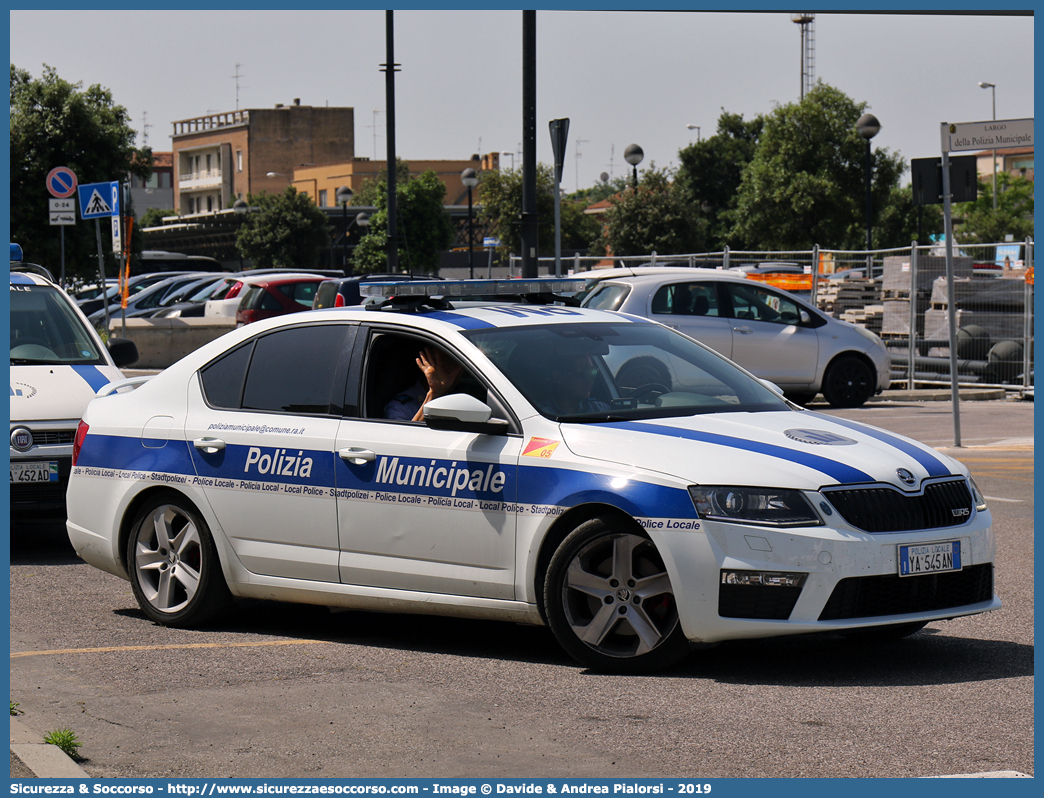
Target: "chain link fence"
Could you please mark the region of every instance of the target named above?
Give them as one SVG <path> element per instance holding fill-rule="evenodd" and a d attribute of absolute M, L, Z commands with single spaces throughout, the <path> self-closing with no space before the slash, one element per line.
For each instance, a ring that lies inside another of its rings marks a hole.
<path fill-rule="evenodd" d="M 765 282 L 808 299 L 826 313 L 874 332 L 885 341 L 891 356 L 893 386 L 909 388 L 950 385 L 949 296 L 945 268 L 945 249 L 942 244 L 918 245 L 914 242 L 906 248 L 865 251 L 828 250 L 817 247 L 807 251 L 748 252 L 727 250 L 711 253 L 609 257 L 570 256 L 561 258 L 560 272 L 564 276 L 611 268 L 660 266 L 743 270 L 749 279 Z M 1020 242 L 953 247 L 953 299 L 956 315 L 957 383 L 961 386 L 997 387 L 1029 393 L 1033 385 L 1033 338 L 1034 242 L 1030 239 Z M 538 259 L 539 275 L 556 275 L 556 261 L 553 257 Z M 521 276 L 521 258 L 512 254 L 507 276 Z"/>

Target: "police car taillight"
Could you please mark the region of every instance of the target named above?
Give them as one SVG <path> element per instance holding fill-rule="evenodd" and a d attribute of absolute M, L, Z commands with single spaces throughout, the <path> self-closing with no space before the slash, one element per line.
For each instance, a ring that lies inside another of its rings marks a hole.
<path fill-rule="evenodd" d="M 89 429 L 89 426 L 81 419 L 78 425 L 73 444 L 72 455 L 72 465 L 75 466 L 77 464 L 78 456 Z"/>
<path fill-rule="evenodd" d="M 345 306 L 344 296 L 339 293 L 335 296 L 334 307 L 341 307 Z"/>

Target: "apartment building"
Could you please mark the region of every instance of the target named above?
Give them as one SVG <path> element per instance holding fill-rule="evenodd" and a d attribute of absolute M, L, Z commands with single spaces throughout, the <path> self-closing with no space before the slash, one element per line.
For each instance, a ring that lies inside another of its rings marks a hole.
<path fill-rule="evenodd" d="M 174 180 L 174 207 L 180 216 L 211 212 L 229 207 L 233 200 L 263 191 L 276 194 L 292 183 L 295 169 L 301 166 L 353 160 L 354 156 L 354 109 L 346 107 L 324 107 L 302 106 L 297 98 L 291 105 L 278 105 L 269 109 L 247 109 L 201 116 L 174 122 L 172 140 Z"/>

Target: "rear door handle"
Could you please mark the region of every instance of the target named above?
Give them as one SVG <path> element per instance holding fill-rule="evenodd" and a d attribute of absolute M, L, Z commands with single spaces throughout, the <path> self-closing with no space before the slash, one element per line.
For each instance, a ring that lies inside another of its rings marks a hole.
<path fill-rule="evenodd" d="M 224 449 L 226 444 L 223 440 L 209 437 L 202 437 L 193 440 L 193 445 L 196 449 L 208 454 L 214 454 Z"/>
<path fill-rule="evenodd" d="M 338 453 L 342 460 L 353 465 L 363 465 L 368 462 L 373 462 L 376 456 L 373 451 L 356 447 L 341 448 Z"/>

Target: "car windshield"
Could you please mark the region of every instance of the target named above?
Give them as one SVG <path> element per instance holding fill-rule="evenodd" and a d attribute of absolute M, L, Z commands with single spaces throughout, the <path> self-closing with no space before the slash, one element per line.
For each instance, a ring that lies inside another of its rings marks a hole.
<path fill-rule="evenodd" d="M 55 364 L 80 365 L 105 365 L 106 361 L 100 353 L 90 334 L 68 300 L 56 288 L 40 285 L 12 285 L 10 295 L 10 361 L 12 365 Z"/>
<path fill-rule="evenodd" d="M 559 421 L 588 422 L 682 416 L 716 412 L 758 412 L 790 409 L 783 398 L 721 356 L 669 328 L 650 323 L 616 322 L 584 322 L 567 324 L 539 325 L 474 330 L 463 332 L 543 415 Z"/>

